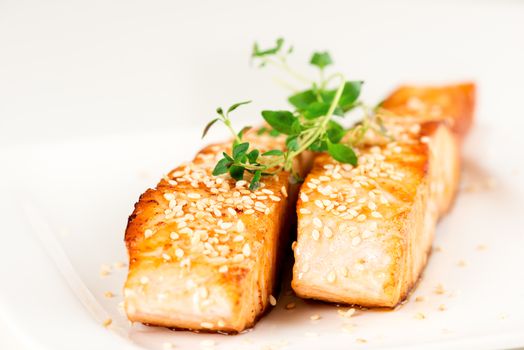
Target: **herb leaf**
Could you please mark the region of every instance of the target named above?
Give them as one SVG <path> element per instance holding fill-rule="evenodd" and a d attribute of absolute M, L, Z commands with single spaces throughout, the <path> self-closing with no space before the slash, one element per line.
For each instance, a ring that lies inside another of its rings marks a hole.
<path fill-rule="evenodd" d="M 212 173 L 215 176 L 221 175 L 227 173 L 230 165 L 231 165 L 231 161 L 225 158 L 223 158 L 217 163 Z"/>
<path fill-rule="evenodd" d="M 252 179 L 250 183 L 249 189 L 252 190 L 257 190 L 260 185 L 260 180 L 262 173 L 260 170 L 256 170 L 254 174 Z"/>
<path fill-rule="evenodd" d="M 313 103 L 318 101 L 317 98 L 316 94 L 310 89 L 298 93 L 293 95 L 288 98 L 289 103 L 290 103 L 296 108 L 300 110 L 304 110 L 308 108 L 308 106 L 312 104 Z"/>
<path fill-rule="evenodd" d="M 236 109 L 240 106 L 248 104 L 252 102 L 253 101 L 249 100 L 247 101 L 239 102 L 232 105 L 228 108 L 227 113 L 228 114 Z"/>
<path fill-rule="evenodd" d="M 284 134 L 288 135 L 292 135 L 296 129 L 293 126 L 293 125 L 297 119 L 291 112 L 287 111 L 272 111 L 266 110 L 262 111 L 262 115 L 266 122 L 272 127 L 276 130 Z"/>
<path fill-rule="evenodd" d="M 262 156 L 279 156 L 284 155 L 284 152 L 280 150 L 272 150 L 262 153 Z"/>
<path fill-rule="evenodd" d="M 325 52 L 315 52 L 312 56 L 310 60 L 310 64 L 311 64 L 318 67 L 318 68 L 323 69 L 327 66 L 332 65 L 333 61 L 330 55 L 327 51 L 323 51 Z"/>
<path fill-rule="evenodd" d="M 277 54 L 281 49 L 284 43 L 284 39 L 282 38 L 278 38 L 274 47 L 265 50 L 261 50 L 259 47 L 258 43 L 255 42 L 253 47 L 252 56 L 253 57 L 260 57 Z"/>
<path fill-rule="evenodd" d="M 214 118 L 216 119 L 211 120 L 205 127 L 202 134 L 201 138 L 204 138 L 212 126 L 218 121 L 219 121 L 219 118 Z"/>
<path fill-rule="evenodd" d="M 244 142 L 236 145 L 233 147 L 233 151 L 232 156 L 233 154 L 233 158 L 236 162 L 238 160 L 245 155 L 249 147 L 249 143 L 248 142 Z"/>
<path fill-rule="evenodd" d="M 357 163 L 357 158 L 355 153 L 352 148 L 340 143 L 333 143 L 328 140 L 327 142 L 327 146 L 329 154 L 336 160 L 342 163 L 347 163 L 355 166 Z"/>
<path fill-rule="evenodd" d="M 245 170 L 243 166 L 237 165 L 231 165 L 229 169 L 229 173 L 232 178 L 238 181 L 243 179 L 244 170 Z"/>

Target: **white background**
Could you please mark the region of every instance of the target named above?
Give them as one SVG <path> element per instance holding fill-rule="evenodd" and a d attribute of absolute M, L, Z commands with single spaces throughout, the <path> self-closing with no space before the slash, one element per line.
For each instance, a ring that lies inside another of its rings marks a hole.
<path fill-rule="evenodd" d="M 314 74 L 305 64 L 313 50 L 329 49 L 339 68 L 350 78 L 366 80 L 364 96 L 371 102 L 375 102 L 401 82 L 432 83 L 472 79 L 480 86 L 478 119 L 514 124 L 516 128 L 524 126 L 523 100 L 524 88 L 524 1 L 365 1 L 180 1 L 68 1 L 0 0 L 0 148 L 36 143 L 144 130 L 174 129 L 188 125 L 203 125 L 212 115 L 215 107 L 251 98 L 255 102 L 238 115 L 239 123 L 255 119 L 260 109 L 284 106 L 284 92 L 271 80 L 275 72 L 260 71 L 250 67 L 248 59 L 253 39 L 269 46 L 277 36 L 283 36 L 297 48 L 291 62 L 307 73 Z M 0 326 L 0 345 L 10 337 Z"/>

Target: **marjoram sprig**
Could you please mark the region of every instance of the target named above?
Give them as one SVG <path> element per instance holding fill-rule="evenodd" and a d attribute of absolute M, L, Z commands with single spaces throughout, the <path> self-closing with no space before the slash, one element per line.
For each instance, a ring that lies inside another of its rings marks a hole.
<path fill-rule="evenodd" d="M 352 146 L 360 141 L 369 128 L 384 134 L 384 128 L 380 120 L 373 111 L 358 100 L 363 81 L 347 81 L 341 72 L 326 76 L 326 68 L 334 64 L 329 52 L 314 52 L 309 63 L 319 70 L 319 80 L 312 80 L 293 70 L 287 63 L 287 56 L 293 51 L 292 46 L 286 49 L 284 39 L 278 39 L 274 47 L 262 50 L 255 42 L 252 54 L 252 59 L 259 62 L 260 67 L 273 65 L 288 73 L 291 78 L 308 85 L 307 89 L 295 92 L 288 98 L 288 102 L 293 106 L 293 110 L 262 110 L 262 117 L 270 127 L 263 127 L 258 130 L 259 134 L 266 132 L 273 136 L 282 134 L 286 135 L 286 150 L 273 150 L 263 153 L 256 149 L 250 149 L 250 144 L 242 140 L 243 134 L 251 127 L 243 127 L 239 133 L 233 129 L 229 114 L 239 106 L 249 103 L 249 101 L 234 104 L 224 113 L 221 108 L 216 109 L 218 116 L 206 125 L 203 135 L 204 137 L 211 126 L 218 121 L 222 122 L 234 136 L 231 154 L 223 153 L 223 158 L 219 160 L 213 171 L 213 176 L 229 173 L 231 177 L 237 180 L 243 179 L 246 172 L 252 174 L 250 189 L 257 189 L 262 176 L 274 174 L 280 170 L 290 171 L 297 179 L 298 177 L 293 168 L 293 160 L 306 150 L 321 152 L 327 151 L 334 159 L 342 163 L 357 164 L 357 157 Z M 364 117 L 358 124 L 346 130 L 334 117 L 343 118 L 355 107 L 364 109 Z M 345 137 L 349 131 L 349 137 Z"/>

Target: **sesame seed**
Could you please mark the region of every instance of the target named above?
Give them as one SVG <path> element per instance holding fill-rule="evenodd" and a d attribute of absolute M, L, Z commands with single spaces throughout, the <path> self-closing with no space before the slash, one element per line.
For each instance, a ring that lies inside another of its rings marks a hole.
<path fill-rule="evenodd" d="M 166 253 L 162 253 L 162 258 L 167 261 L 171 260 L 171 256 Z"/>
<path fill-rule="evenodd" d="M 223 327 L 225 326 L 225 322 L 222 320 L 218 320 L 218 321 L 217 323 L 219 327 Z"/>
<path fill-rule="evenodd" d="M 221 222 L 219 225 L 220 228 L 224 230 L 226 230 L 232 227 L 233 225 L 233 223 L 229 222 Z"/>
<path fill-rule="evenodd" d="M 327 276 L 327 280 L 329 283 L 333 283 L 335 281 L 336 277 L 336 275 L 334 271 L 330 271 Z"/>
<path fill-rule="evenodd" d="M 244 180 L 240 180 L 236 182 L 235 186 L 238 188 L 245 186 L 247 183 L 248 182 Z"/>
<path fill-rule="evenodd" d="M 293 302 L 289 302 L 291 303 L 286 304 L 285 309 L 290 310 L 295 308 L 296 306 L 297 305 Z"/>
<path fill-rule="evenodd" d="M 416 315 L 415 313 L 415 318 L 421 320 L 425 319 L 426 317 L 423 313 L 419 312 Z"/>
<path fill-rule="evenodd" d="M 220 266 L 220 267 L 218 271 L 221 273 L 227 273 L 228 271 L 228 267 L 229 266 L 224 265 Z"/>
<path fill-rule="evenodd" d="M 320 208 L 323 209 L 324 207 L 323 203 L 322 202 L 322 201 L 317 199 L 317 200 L 314 201 L 315 205 Z"/>
<path fill-rule="evenodd" d="M 107 291 L 104 293 L 104 297 L 109 298 L 113 298 L 115 296 L 114 293 L 111 292 L 111 291 Z"/>
<path fill-rule="evenodd" d="M 316 189 L 317 187 L 317 185 L 311 182 L 308 182 L 307 185 L 310 189 Z"/>
<path fill-rule="evenodd" d="M 287 190 L 285 186 L 282 186 L 280 190 L 284 197 L 287 198 L 288 196 Z"/>
<path fill-rule="evenodd" d="M 251 249 L 249 243 L 247 243 L 243 246 L 242 251 L 242 253 L 247 257 L 249 257 L 251 253 Z"/>
<path fill-rule="evenodd" d="M 144 285 L 149 283 L 149 278 L 146 276 L 142 276 L 140 279 L 140 283 Z"/>
<path fill-rule="evenodd" d="M 359 245 L 361 241 L 361 240 L 360 236 L 357 236 L 353 238 L 352 241 L 352 245 L 355 246 Z"/>
<path fill-rule="evenodd" d="M 362 235 L 361 235 L 363 239 L 369 238 L 369 237 L 373 236 L 373 232 L 372 232 L 368 230 L 364 230 L 362 233 Z"/>
<path fill-rule="evenodd" d="M 321 220 L 316 217 L 314 218 L 313 219 L 313 223 L 316 227 L 321 228 L 323 225 Z"/>
<path fill-rule="evenodd" d="M 420 142 L 428 144 L 430 142 L 430 138 L 427 136 L 423 136 L 420 138 Z"/>
<path fill-rule="evenodd" d="M 318 230 L 314 229 L 311 234 L 312 234 L 312 238 L 316 241 L 319 240 L 320 234 L 320 232 Z"/>
<path fill-rule="evenodd" d="M 175 250 L 175 254 L 178 258 L 182 258 L 184 255 L 184 251 L 182 249 L 178 248 Z"/>
<path fill-rule="evenodd" d="M 255 211 L 253 209 L 249 209 L 243 212 L 248 215 L 249 215 L 254 213 Z"/>
<path fill-rule="evenodd" d="M 442 284 L 438 284 L 435 288 L 434 292 L 436 293 L 434 294 L 438 294 L 441 295 L 445 293 L 445 292 L 444 288 Z"/>
<path fill-rule="evenodd" d="M 227 209 L 228 213 L 232 216 L 236 216 L 237 214 L 235 210 L 233 208 L 229 207 Z"/>
<path fill-rule="evenodd" d="M 338 314 L 343 317 L 346 318 L 350 318 L 354 315 L 356 311 L 355 308 L 351 308 L 345 311 L 343 310 L 337 310 Z"/>
<path fill-rule="evenodd" d="M 269 295 L 269 301 L 270 305 L 275 306 L 277 303 L 276 299 L 273 295 Z"/>
<path fill-rule="evenodd" d="M 153 235 L 153 231 L 150 229 L 146 229 L 144 232 L 144 237 L 147 238 L 151 237 Z"/>
<path fill-rule="evenodd" d="M 207 322 L 203 322 L 199 325 L 204 328 L 209 329 L 213 328 L 214 324 L 213 326 L 213 323 Z"/>
<path fill-rule="evenodd" d="M 273 195 L 268 196 L 274 201 L 277 202 L 281 201 L 281 198 L 277 196 Z"/>
<path fill-rule="evenodd" d="M 426 299 L 422 296 L 418 296 L 415 298 L 415 302 L 422 302 Z"/>
<path fill-rule="evenodd" d="M 316 314 L 310 316 L 310 320 L 315 321 L 320 319 L 321 318 L 320 315 Z"/>
<path fill-rule="evenodd" d="M 238 262 L 242 262 L 244 259 L 244 255 L 242 254 L 236 254 L 233 258 L 233 262 L 238 263 Z"/>
<path fill-rule="evenodd" d="M 367 343 L 367 340 L 363 338 L 357 338 L 356 341 L 360 343 Z"/>
<path fill-rule="evenodd" d="M 163 349 L 166 350 L 170 350 L 174 348 L 174 345 L 172 343 L 168 342 L 164 342 L 163 345 Z"/>
<path fill-rule="evenodd" d="M 442 305 L 439 305 L 438 309 L 439 311 L 443 311 L 447 310 L 446 306 L 444 304 L 440 304 Z"/>
<path fill-rule="evenodd" d="M 112 324 L 112 319 L 110 318 L 106 319 L 105 319 L 102 324 L 103 326 L 107 328 L 108 327 Z"/>
<path fill-rule="evenodd" d="M 373 211 L 375 211 L 377 209 L 377 205 L 373 202 L 372 201 L 368 202 L 368 208 Z"/>
<path fill-rule="evenodd" d="M 362 221 L 366 220 L 366 215 L 362 214 L 361 214 L 357 216 L 357 221 L 363 222 Z"/>
<path fill-rule="evenodd" d="M 188 193 L 187 196 L 188 198 L 193 199 L 200 199 L 201 197 L 202 196 L 198 193 Z"/>
<path fill-rule="evenodd" d="M 371 214 L 372 217 L 377 218 L 381 218 L 383 217 L 379 212 L 375 211 L 374 210 Z"/>
<path fill-rule="evenodd" d="M 305 208 L 300 208 L 299 212 L 302 214 L 311 214 L 311 211 L 309 209 Z"/>
<path fill-rule="evenodd" d="M 327 238 L 331 238 L 333 236 L 333 232 L 332 231 L 329 227 L 325 226 L 323 232 L 325 237 Z"/>

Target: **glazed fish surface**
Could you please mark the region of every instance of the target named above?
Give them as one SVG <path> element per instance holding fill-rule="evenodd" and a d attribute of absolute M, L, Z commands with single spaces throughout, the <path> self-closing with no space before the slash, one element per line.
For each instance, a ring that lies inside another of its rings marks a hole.
<path fill-rule="evenodd" d="M 381 115 L 393 140 L 380 135 L 369 135 L 363 145 L 357 148 L 358 165 L 340 164 L 326 154 L 317 156 L 312 169 L 301 188 L 297 205 L 298 225 L 297 240 L 293 245 L 295 258 L 292 286 L 299 297 L 372 307 L 393 307 L 405 299 L 420 276 L 430 252 L 437 220 L 451 207 L 457 189 L 460 171 L 460 143 L 472 123 L 475 87 L 472 83 L 445 87 L 401 87 L 383 102 Z"/>
<path fill-rule="evenodd" d="M 236 181 L 227 175 L 213 176 L 212 171 L 223 151 L 230 152 L 231 142 L 207 147 L 199 152 L 193 161 L 171 171 L 156 187 L 145 192 L 141 197 L 129 219 L 125 236 L 130 262 L 129 271 L 124 290 L 126 314 L 130 320 L 154 325 L 195 330 L 236 333 L 252 326 L 255 322 L 274 301 L 273 294 L 277 287 L 277 263 L 281 247 L 288 246 L 288 230 L 294 215 L 297 187 L 289 183 L 290 173 L 281 172 L 274 176 L 264 176 L 259 189 L 251 191 L 247 180 Z M 262 151 L 284 147 L 284 137 L 259 136 L 255 132 L 246 134 L 244 139 Z M 295 164 L 299 170 L 306 168 L 307 162 L 304 157 Z"/>

